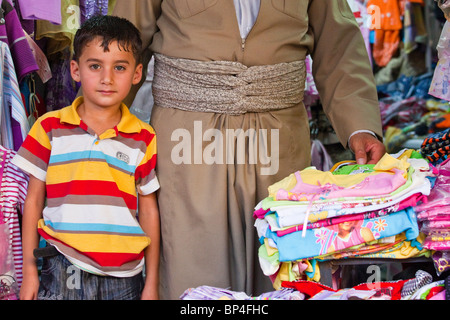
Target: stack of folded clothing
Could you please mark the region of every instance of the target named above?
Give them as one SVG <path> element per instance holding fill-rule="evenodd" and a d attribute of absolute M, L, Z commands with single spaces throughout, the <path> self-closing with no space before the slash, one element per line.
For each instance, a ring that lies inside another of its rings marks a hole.
<path fill-rule="evenodd" d="M 334 289 L 320 283 L 307 280 L 283 281 L 280 289 L 260 294 L 259 296 L 250 296 L 243 292 L 234 291 L 227 289 L 203 285 L 195 288 L 190 288 L 184 291 L 180 298 L 182 300 L 294 300 L 448 300 L 445 295 L 448 295 L 450 276 L 443 280 L 433 281 L 432 275 L 427 272 L 422 270 L 418 270 L 413 278 L 393 281 L 387 281 L 364 283 L 348 288 Z"/>
<path fill-rule="evenodd" d="M 417 215 L 420 223 L 420 231 L 426 235 L 423 245 L 426 249 L 433 250 L 433 255 L 432 255 L 437 273 L 440 274 L 446 271 L 450 270 L 450 160 L 449 158 L 436 167 L 438 172 L 436 180 L 426 203 L 419 204 L 416 208 Z"/>
<path fill-rule="evenodd" d="M 320 279 L 317 260 L 351 257 L 372 257 L 376 255 L 403 258 L 427 254 L 420 244 L 423 240 L 420 234 L 416 215 L 413 207 L 425 200 L 430 193 L 434 168 L 417 152 L 412 150 L 404 150 L 396 155 L 386 154 L 376 165 L 359 165 L 351 161 L 338 163 L 329 171 L 321 171 L 311 167 L 294 173 L 269 187 L 269 195 L 259 203 L 254 212 L 255 224 L 260 239 L 259 258 L 263 272 L 272 279 L 275 288 L 279 288 L 282 281 L 292 281 L 304 277 L 316 281 Z"/>
<path fill-rule="evenodd" d="M 283 291 L 287 288 L 294 289 L 303 294 L 306 300 L 445 300 L 446 289 L 444 280 L 433 281 L 433 277 L 425 271 L 418 270 L 413 278 L 394 281 L 389 281 L 370 283 L 363 283 L 350 288 L 345 288 L 336 290 L 318 283 L 303 280 L 293 281 L 286 281 L 282 283 Z"/>

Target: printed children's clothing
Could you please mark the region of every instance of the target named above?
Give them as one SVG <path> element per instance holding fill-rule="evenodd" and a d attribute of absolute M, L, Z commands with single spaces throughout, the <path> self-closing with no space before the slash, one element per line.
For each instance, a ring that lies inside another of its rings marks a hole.
<path fill-rule="evenodd" d="M 307 228 L 311 229 L 330 226 L 351 221 L 382 217 L 390 213 L 396 212 L 404 209 L 411 206 L 409 205 L 403 205 L 401 206 L 393 206 L 387 210 L 369 211 L 360 213 L 352 214 L 348 214 L 329 218 L 308 224 Z M 281 236 L 291 232 L 293 232 L 292 227 L 279 230 L 274 230 L 272 227 L 271 230 L 277 231 L 277 234 Z M 295 227 L 299 230 L 303 230 L 303 225 L 299 225 Z"/>
<path fill-rule="evenodd" d="M 303 228 L 297 226 L 302 223 L 307 219 L 309 223 L 313 223 L 335 217 L 350 215 L 360 213 L 372 213 L 385 214 L 401 210 L 409 206 L 414 206 L 424 198 L 422 196 L 430 194 L 431 183 L 428 177 L 429 166 L 425 160 L 409 159 L 410 166 L 406 183 L 391 194 L 385 194 L 378 197 L 371 197 L 367 196 L 361 200 L 352 200 L 348 197 L 341 201 L 327 199 L 322 201 L 320 196 L 317 201 L 275 201 L 268 197 L 259 203 L 254 213 L 255 218 L 264 219 L 268 220 L 272 230 L 277 231 L 294 226 L 299 230 Z M 340 175 L 344 170 L 338 170 Z"/>
<path fill-rule="evenodd" d="M 370 176 L 365 178 L 360 182 L 349 186 L 341 185 L 339 180 L 335 183 L 329 183 L 322 185 L 315 186 L 304 182 L 299 172 L 294 173 L 297 182 L 295 187 L 289 190 L 279 189 L 276 194 L 276 199 L 279 200 L 307 200 L 306 201 L 314 199 L 330 199 L 354 197 L 375 196 L 392 192 L 396 190 L 406 182 L 403 171 L 397 170 L 394 174 L 382 172 L 376 175 L 376 178 Z M 343 176 L 347 178 L 352 176 Z M 344 177 L 338 175 L 337 177 Z"/>
<path fill-rule="evenodd" d="M 415 208 L 421 225 L 420 231 L 424 233 L 426 237 L 423 244 L 424 248 L 434 251 L 432 256 L 437 273 L 440 274 L 450 269 L 450 257 L 448 253 L 450 249 L 450 199 L 449 195 L 450 185 L 450 160 L 446 159 L 438 164 L 436 168 L 438 172 L 433 188 L 431 191 L 427 202 L 420 204 Z M 430 143 L 437 144 L 442 143 L 448 140 L 448 132 L 444 131 L 440 139 L 430 139 Z"/>
<path fill-rule="evenodd" d="M 431 187 L 429 181 L 424 180 L 422 184 L 397 197 L 393 197 L 387 196 L 381 200 L 354 202 L 349 202 L 337 204 L 309 206 L 303 205 L 280 207 L 272 207 L 273 212 L 276 216 L 277 225 L 281 228 L 285 228 L 302 223 L 307 219 L 311 223 L 330 218 L 355 214 L 361 213 L 376 212 L 380 214 L 385 214 L 397 211 L 409 206 L 417 205 L 422 198 L 422 195 L 428 195 Z"/>
<path fill-rule="evenodd" d="M 308 168 L 290 175 L 269 187 L 269 195 L 258 204 L 254 211 L 255 225 L 261 244 L 258 254 L 264 274 L 269 276 L 275 288 L 279 287 L 282 280 L 293 280 L 305 277 L 317 277 L 316 273 L 299 268 L 299 264 L 308 261 L 313 265 L 318 260 L 340 259 L 348 257 L 357 258 L 383 257 L 402 259 L 432 254 L 424 245 L 425 235 L 420 233 L 416 214 L 413 208 L 427 200 L 437 171 L 417 152 L 404 151 L 394 155 L 387 154 L 375 165 L 359 165 L 345 161 L 337 164 L 328 172 Z M 377 184 L 378 179 L 385 184 L 384 192 Z M 349 192 L 347 196 L 343 196 L 344 192 Z M 322 187 L 328 184 L 327 188 Z"/>
<path fill-rule="evenodd" d="M 383 195 L 393 192 L 401 186 L 405 184 L 407 175 L 407 170 L 410 165 L 404 160 L 397 160 L 387 154 L 375 166 L 373 171 L 343 175 L 336 175 L 328 171 L 322 171 L 311 168 L 304 169 L 300 172 L 296 172 L 283 180 L 269 187 L 269 196 L 273 197 L 277 200 L 284 200 L 307 201 L 312 199 L 317 200 L 325 200 L 353 197 L 358 197 Z"/>
<path fill-rule="evenodd" d="M 276 233 L 267 230 L 264 236 L 273 240 L 278 248 L 280 256 L 280 261 L 291 261 L 323 255 L 331 252 L 348 248 L 368 241 L 364 239 L 363 233 L 367 233 L 369 241 L 395 235 L 404 231 L 407 240 L 414 240 L 419 234 L 416 216 L 413 209 L 409 208 L 380 218 L 370 219 L 364 220 L 355 225 L 350 233 L 350 237 L 344 238 L 339 235 L 339 227 L 333 228 L 320 228 L 307 230 L 304 238 L 301 231 L 294 232 L 281 237 L 277 236 Z"/>
<path fill-rule="evenodd" d="M 138 119 L 130 113 L 125 105 L 121 106 L 122 118 L 118 125 L 98 136 L 78 117 L 77 108 L 83 101 L 83 97 L 79 97 L 72 105 L 57 111 L 50 112 L 38 119 L 12 162 L 24 171 L 46 182 L 47 204 L 38 225 L 39 233 L 77 266 L 87 271 L 103 275 L 122 276 L 132 276 L 140 272 L 143 266 L 143 249 L 149 245 L 150 240 L 140 227 L 137 220 L 137 193 L 146 195 L 155 191 L 160 187 L 155 173 L 156 155 L 156 138 L 152 127 Z"/>
<path fill-rule="evenodd" d="M 410 241 L 406 240 L 404 233 L 402 233 L 395 236 L 395 241 L 391 243 L 383 243 L 384 239 L 380 239 L 376 243 L 370 244 L 365 244 L 349 248 L 343 251 L 334 253 L 330 255 L 326 255 L 322 257 L 318 257 L 319 260 L 341 259 L 348 258 L 369 259 L 373 258 L 378 259 L 406 259 L 416 257 L 431 257 L 431 252 L 422 246 L 424 237 L 421 233 L 416 239 Z"/>

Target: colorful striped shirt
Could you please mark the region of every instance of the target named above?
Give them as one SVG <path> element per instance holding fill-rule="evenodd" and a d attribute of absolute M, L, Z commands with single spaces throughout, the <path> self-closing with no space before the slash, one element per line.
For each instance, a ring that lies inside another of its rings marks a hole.
<path fill-rule="evenodd" d="M 140 272 L 143 266 L 143 250 L 150 244 L 150 240 L 141 228 L 137 219 L 137 202 L 138 194 L 146 195 L 154 192 L 160 187 L 155 173 L 156 157 L 156 137 L 153 128 L 132 115 L 125 105 L 121 105 L 122 117 L 118 125 L 97 136 L 80 118 L 76 110 L 83 101 L 83 97 L 78 97 L 71 106 L 45 114 L 37 120 L 13 161 L 19 168 L 41 180 L 46 182 L 47 203 L 38 226 L 38 231 L 47 242 L 53 245 L 75 265 L 86 271 L 98 274 L 122 277 L 132 276 Z"/>

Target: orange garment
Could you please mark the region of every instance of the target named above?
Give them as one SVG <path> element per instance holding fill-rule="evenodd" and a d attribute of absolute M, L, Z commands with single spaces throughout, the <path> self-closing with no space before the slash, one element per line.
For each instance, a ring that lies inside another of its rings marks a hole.
<path fill-rule="evenodd" d="M 373 47 L 373 56 L 374 60 L 378 66 L 382 67 L 386 66 L 398 49 L 400 41 L 400 30 L 402 29 L 401 12 L 400 4 L 401 0 L 369 0 L 367 3 L 367 7 L 368 13 L 372 15 L 372 22 L 371 29 L 375 31 L 375 41 Z"/>
<path fill-rule="evenodd" d="M 438 129 L 445 129 L 450 128 L 450 114 L 446 114 L 440 117 L 443 119 L 439 122 L 435 124 L 435 127 Z"/>

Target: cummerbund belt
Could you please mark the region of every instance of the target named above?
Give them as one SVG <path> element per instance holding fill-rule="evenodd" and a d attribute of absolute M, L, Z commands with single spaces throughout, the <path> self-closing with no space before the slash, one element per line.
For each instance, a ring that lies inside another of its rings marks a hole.
<path fill-rule="evenodd" d="M 188 111 L 223 113 L 234 115 L 243 114 L 249 112 L 265 112 L 293 107 L 303 101 L 306 75 L 305 61 L 298 61 L 268 65 L 248 67 L 238 62 L 226 61 L 202 61 L 168 57 L 161 54 L 155 54 L 155 59 L 153 87 L 153 92 L 155 105 L 161 107 L 182 109 Z"/>

